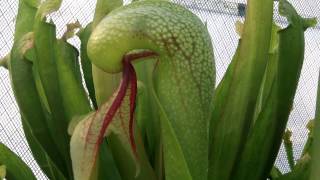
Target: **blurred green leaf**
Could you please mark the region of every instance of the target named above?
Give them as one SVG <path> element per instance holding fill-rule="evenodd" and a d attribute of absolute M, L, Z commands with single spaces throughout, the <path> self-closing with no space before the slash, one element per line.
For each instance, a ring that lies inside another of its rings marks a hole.
<path fill-rule="evenodd" d="M 270 179 L 273 180 L 280 177 L 281 175 L 282 177 L 282 174 L 278 168 L 274 166 L 273 167 L 271 170 L 270 175 Z"/>
<path fill-rule="evenodd" d="M 123 4 L 123 0 L 97 0 L 96 8 L 95 9 L 94 18 L 92 23 L 92 27 L 95 28 L 103 18 L 113 10 L 117 8 L 122 6 Z"/>
<path fill-rule="evenodd" d="M 318 89 L 317 93 L 316 112 L 314 122 L 313 137 L 313 141 L 311 149 L 311 158 L 312 156 L 311 165 L 311 172 L 310 179 L 308 180 L 318 180 L 318 179 L 320 176 L 320 170 L 319 172 L 320 166 L 320 160 L 319 162 L 320 156 L 320 74 L 319 76 Z"/>
<path fill-rule="evenodd" d="M 5 165 L 6 173 L 6 179 L 11 180 L 36 180 L 36 178 L 30 169 L 20 158 L 4 145 L 1 142 L 0 144 L 0 164 Z M 0 177 L 1 179 L 1 175 Z"/>
<path fill-rule="evenodd" d="M 293 170 L 290 172 L 279 177 L 274 180 L 309 180 L 310 175 L 311 159 L 310 155 L 308 154 L 307 154 L 301 158 L 297 163 Z"/>
<path fill-rule="evenodd" d="M 6 166 L 4 165 L 0 165 L 0 178 L 1 180 L 5 178 L 6 176 Z"/>

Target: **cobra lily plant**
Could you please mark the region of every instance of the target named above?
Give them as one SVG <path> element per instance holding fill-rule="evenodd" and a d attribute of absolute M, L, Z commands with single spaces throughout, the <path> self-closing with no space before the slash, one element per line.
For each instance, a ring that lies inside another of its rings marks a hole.
<path fill-rule="evenodd" d="M 56 39 L 56 27 L 49 19 L 49 15 L 60 8 L 61 0 L 20 0 L 14 36 L 14 44 L 9 55 L 1 60 L 1 65 L 9 70 L 14 94 L 20 110 L 24 133 L 34 157 L 41 169 L 49 179 L 56 180 L 121 180 L 239 180 L 284 179 L 318 180 L 320 176 L 320 139 L 319 108 L 315 120 L 309 123 L 310 135 L 301 158 L 295 161 L 293 157 L 290 131 L 285 130 L 292 105 L 304 58 L 304 32 L 307 28 L 315 25 L 315 19 L 307 19 L 300 17 L 292 5 L 285 0 L 279 1 L 279 13 L 287 18 L 289 26 L 282 29 L 273 22 L 273 0 L 248 0 L 245 22 L 236 23 L 240 41 L 237 50 L 222 80 L 216 87 L 215 80 L 215 67 L 212 41 L 206 27 L 198 17 L 183 7 L 168 1 L 153 0 L 137 1 L 124 6 L 122 0 L 98 0 L 93 21 L 84 28 L 77 23 L 67 24 L 67 30 L 62 38 Z M 0 178 L 12 180 L 30 180 L 37 179 L 27 165 L 4 145 L 0 143 Z M 283 140 L 292 172 L 283 174 L 273 165 Z M 78 36 L 81 41 L 80 51 L 66 41 L 72 36 Z"/>

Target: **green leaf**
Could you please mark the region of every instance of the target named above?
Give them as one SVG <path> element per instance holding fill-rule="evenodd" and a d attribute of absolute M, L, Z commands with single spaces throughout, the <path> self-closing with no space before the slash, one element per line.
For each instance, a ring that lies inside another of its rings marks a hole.
<path fill-rule="evenodd" d="M 134 67 L 137 73 L 138 81 L 138 96 L 136 104 L 136 120 L 138 124 L 148 155 L 150 162 L 159 174 L 159 176 L 162 176 L 162 163 L 160 159 L 162 155 L 160 137 L 160 130 L 158 127 L 160 126 L 159 115 L 158 109 L 154 99 L 152 98 L 153 82 L 152 83 L 153 72 L 156 65 L 156 59 L 148 59 L 143 61 L 138 61 L 134 63 Z"/>
<path fill-rule="evenodd" d="M 27 33 L 32 31 L 34 19 L 37 9 L 38 4 L 38 0 L 19 0 L 19 4 L 17 17 L 15 27 L 14 38 L 14 42 L 19 41 L 22 37 L 24 35 Z"/>
<path fill-rule="evenodd" d="M 43 149 L 43 148 L 37 139 L 32 131 L 31 126 L 24 120 L 23 119 L 22 123 L 25 135 L 28 142 L 29 142 L 29 146 L 33 155 L 33 156 L 40 167 L 49 179 L 54 180 L 64 180 L 66 179 L 62 172 L 65 172 L 65 165 L 63 164 L 58 164 L 59 163 L 61 163 L 61 160 L 57 161 L 57 159 L 52 159 L 49 155 L 48 157 L 48 153 L 51 151 L 47 149 Z M 52 143 L 52 149 L 57 151 L 54 145 Z M 56 165 L 55 162 L 59 162 Z M 59 168 L 58 169 L 57 165 L 59 166 Z"/>
<path fill-rule="evenodd" d="M 64 109 L 69 122 L 70 122 L 73 117 L 83 115 L 89 113 L 91 110 L 90 103 L 88 98 L 83 87 L 78 59 L 78 53 L 77 49 L 68 43 L 63 39 L 57 41 L 56 50 L 56 56 L 55 63 L 57 70 L 57 74 L 61 95 L 62 100 Z"/>
<path fill-rule="evenodd" d="M 35 20 L 34 29 L 34 37 L 35 51 L 36 57 L 34 63 L 37 67 L 40 79 L 51 113 L 47 122 L 51 136 L 54 137 L 54 144 L 56 145 L 59 152 L 63 158 L 65 164 L 64 173 L 67 177 L 72 177 L 72 172 L 71 161 L 69 153 L 69 144 L 70 138 L 67 132 L 68 123 L 71 121 L 65 111 L 62 96 L 63 91 L 61 91 L 62 87 L 60 87 L 59 80 L 56 63 L 57 59 L 56 49 L 57 47 L 57 43 L 55 31 L 56 30 L 54 25 L 45 22 L 45 20 L 40 16 L 36 16 Z M 44 2 L 46 3 L 41 4 L 37 13 L 41 15 L 46 8 L 45 13 L 49 12 L 49 1 Z M 57 7 L 51 6 L 55 9 Z"/>
<path fill-rule="evenodd" d="M 22 179 L 29 180 L 36 180 L 36 178 L 29 167 L 15 154 L 9 149 L 4 145 L 1 142 L 0 144 L 0 164 L 5 165 L 6 169 L 6 178 L 9 180 L 24 180 Z M 0 177 L 1 179 L 1 174 Z"/>
<path fill-rule="evenodd" d="M 37 90 L 35 80 L 33 76 L 33 68 L 32 61 L 25 60 L 24 53 L 33 47 L 33 38 L 31 33 L 24 35 L 33 29 L 34 16 L 35 16 L 37 10 L 35 6 L 37 1 L 25 1 L 21 0 L 19 3 L 18 13 L 15 30 L 15 37 L 9 65 L 11 81 L 16 100 L 19 106 L 23 127 L 26 130 L 25 124 L 29 124 L 33 129 L 25 132 L 27 137 L 32 133 L 35 135 L 35 140 L 28 139 L 28 142 L 34 154 L 34 156 L 42 169 L 51 177 L 49 170 L 51 167 L 46 164 L 46 162 L 41 160 L 41 154 L 43 150 L 33 148 L 34 146 L 42 146 L 47 152 L 49 157 L 51 157 L 57 165 L 63 169 L 65 167 L 61 156 L 54 145 L 53 140 L 46 123 L 46 117 L 44 114 Z M 35 142 L 38 141 L 40 145 Z"/>
<path fill-rule="evenodd" d="M 38 7 L 41 1 L 42 0 L 23 0 L 20 2 L 24 1 L 23 2 L 32 7 Z"/>
<path fill-rule="evenodd" d="M 271 171 L 270 174 L 270 179 L 273 180 L 280 177 L 281 175 L 282 177 L 282 174 L 278 168 L 274 166 Z"/>
<path fill-rule="evenodd" d="M 47 120 L 48 121 L 52 118 L 51 115 L 51 111 L 49 106 L 47 97 L 40 78 L 39 69 L 36 63 L 36 56 L 35 54 L 31 57 L 27 57 L 25 56 L 26 59 L 31 60 L 32 64 L 33 63 L 32 67 L 33 75 L 36 87 L 37 90 L 39 95 L 40 101 L 42 105 L 43 110 Z M 36 50 L 34 49 L 36 48 L 29 49 L 33 51 Z M 28 53 L 28 52 L 29 51 L 25 52 Z"/>
<path fill-rule="evenodd" d="M 190 171 L 179 142 L 172 127 L 171 123 L 168 118 L 155 92 L 154 91 L 153 96 L 157 104 L 158 109 L 160 112 L 161 134 L 163 141 L 163 145 L 165 169 L 165 175 L 166 179 L 170 180 L 179 179 L 188 180 L 192 180 L 192 175 L 191 177 Z"/>
<path fill-rule="evenodd" d="M 92 23 L 90 23 L 83 29 L 78 33 L 79 37 L 81 41 L 80 53 L 81 59 L 81 65 L 84 77 L 86 87 L 88 91 L 90 99 L 93 104 L 94 108 L 97 109 L 98 107 L 96 99 L 94 84 L 93 82 L 92 67 L 91 63 L 87 54 L 87 43 L 91 33 L 92 29 Z"/>
<path fill-rule="evenodd" d="M 280 27 L 275 24 L 273 24 L 272 28 L 271 39 L 270 48 L 269 46 L 268 60 L 266 68 L 258 97 L 258 100 L 256 105 L 252 125 L 257 119 L 259 114 L 263 109 L 264 108 L 269 97 L 270 91 L 271 93 L 273 83 L 276 79 L 278 69 L 279 39 L 278 31 L 280 30 Z"/>
<path fill-rule="evenodd" d="M 45 161 L 41 161 L 41 155 L 43 150 L 31 148 L 37 146 L 41 146 L 47 151 L 49 158 L 50 156 L 59 167 L 63 168 L 65 167 L 61 156 L 54 145 L 54 141 L 50 133 L 49 134 L 49 129 L 46 123 L 46 116 L 42 110 L 42 106 L 39 97 L 33 76 L 32 69 L 32 63 L 24 58 L 23 53 L 29 45 L 28 44 L 32 38 L 32 34 L 27 34 L 19 41 L 15 42 L 12 51 L 11 55 L 11 59 L 9 67 L 12 86 L 16 100 L 18 104 L 21 116 L 23 127 L 25 131 L 27 138 L 31 133 L 35 135 L 35 139 L 27 139 L 35 158 L 38 162 L 40 166 L 45 172 L 49 172 L 46 168 L 50 168 Z M 33 128 L 26 131 L 26 124 L 28 124 Z M 38 141 L 41 145 L 33 145 L 38 143 L 34 141 Z M 48 173 L 49 178 L 51 173 Z"/>
<path fill-rule="evenodd" d="M 100 147 L 99 157 L 98 162 L 98 180 L 103 180 L 107 179 L 114 180 L 121 180 L 121 177 L 115 163 L 114 158 L 110 149 L 108 146 L 107 142 L 105 139 Z"/>
<path fill-rule="evenodd" d="M 270 44 L 272 26 L 273 8 L 273 0 L 256 0 L 254 1 L 248 1 L 248 6 L 247 13 L 240 42 L 236 53 L 223 79 L 216 90 L 213 100 L 213 109 L 209 132 L 210 137 L 209 140 L 210 144 L 209 151 L 209 180 L 218 179 L 229 179 L 232 174 L 233 168 L 238 161 L 238 155 L 242 148 L 249 131 L 250 126 L 252 125 L 255 108 L 268 59 L 268 55 Z"/>
<path fill-rule="evenodd" d="M 304 29 L 303 19 L 296 13 L 292 13 L 296 10 L 289 9 L 286 11 L 282 11 L 288 16 L 299 16 L 291 19 L 296 19 L 286 28 L 280 31 L 279 32 L 279 48 L 277 58 L 277 68 L 276 77 L 272 85 L 271 90 L 268 94 L 265 105 L 259 115 L 248 136 L 247 141 L 244 146 L 243 151 L 237 163 L 233 177 L 239 179 L 248 179 L 257 180 L 266 178 L 269 174 L 272 167 L 277 156 L 278 152 L 292 106 L 294 97 L 299 79 L 304 57 Z M 283 4 L 288 2 L 281 0 L 279 6 L 280 9 Z M 247 171 L 247 169 L 253 169 L 254 167 L 255 171 Z"/>
<path fill-rule="evenodd" d="M 135 141 L 137 149 L 139 165 L 140 167 L 140 173 L 137 174 L 137 164 L 136 159 L 132 159 L 132 153 L 127 150 L 127 145 L 123 144 L 119 136 L 115 134 L 111 133 L 108 139 L 109 146 L 111 150 L 122 179 L 125 180 L 130 180 L 134 178 L 134 179 L 139 180 L 155 180 L 156 178 L 155 174 L 147 158 L 143 142 L 142 141 L 141 136 L 139 132 L 139 128 L 135 129 Z"/>
<path fill-rule="evenodd" d="M 57 145 L 60 152 L 65 158 L 66 162 L 70 161 L 68 157 L 69 152 L 68 147 L 69 142 L 69 138 L 67 134 L 67 128 L 68 120 L 66 116 L 65 110 L 60 107 L 64 107 L 62 102 L 60 89 L 58 80 L 58 76 L 56 68 L 56 59 L 54 49 L 56 45 L 55 33 L 55 29 L 53 25 L 48 24 L 44 22 L 37 22 L 35 29 L 34 35 L 35 39 L 36 59 L 35 63 L 38 68 L 40 79 L 47 98 L 52 118 L 49 122 L 48 126 L 50 130 L 51 135 L 54 136 L 55 144 Z"/>

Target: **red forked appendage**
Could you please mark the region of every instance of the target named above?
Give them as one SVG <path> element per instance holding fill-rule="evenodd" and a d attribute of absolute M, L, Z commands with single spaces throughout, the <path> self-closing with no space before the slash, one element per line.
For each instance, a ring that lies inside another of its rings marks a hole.
<path fill-rule="evenodd" d="M 103 140 L 104 135 L 108 127 L 112 121 L 117 111 L 120 107 L 123 101 L 127 91 L 129 87 L 131 91 L 130 94 L 130 101 L 129 132 L 130 144 L 134 154 L 137 158 L 136 146 L 134 138 L 134 114 L 136 102 L 137 86 L 137 78 L 136 73 L 133 66 L 131 62 L 138 59 L 154 56 L 158 55 L 157 54 L 153 52 L 149 51 L 144 51 L 142 52 L 125 55 L 123 58 L 123 71 L 122 80 L 119 89 L 118 93 L 116 96 L 104 118 L 102 127 L 99 134 L 97 145 L 100 146 Z M 128 86 L 131 85 L 130 87 Z"/>

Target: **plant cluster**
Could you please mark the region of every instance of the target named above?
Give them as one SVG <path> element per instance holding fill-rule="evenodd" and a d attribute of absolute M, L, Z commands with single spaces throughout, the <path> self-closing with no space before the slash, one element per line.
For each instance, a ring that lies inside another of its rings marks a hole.
<path fill-rule="evenodd" d="M 14 94 L 20 110 L 23 129 L 34 158 L 48 178 L 54 180 L 95 180 L 99 179 L 118 180 L 254 180 L 268 179 L 285 180 L 320 180 L 320 105 L 318 105 L 316 119 L 309 124 L 310 134 L 301 158 L 295 161 L 293 157 L 290 131 L 286 131 L 286 126 L 293 102 L 304 58 L 304 31 L 316 24 L 315 19 L 307 19 L 300 17 L 292 5 L 285 0 L 279 1 L 279 13 L 287 18 L 289 26 L 281 28 L 273 22 L 273 0 L 248 0 L 245 22 L 236 25 L 240 38 L 237 50 L 221 82 L 215 87 L 215 72 L 214 57 L 211 39 L 206 27 L 198 17 L 183 7 L 167 1 L 155 0 L 136 1 L 124 6 L 122 0 L 98 0 L 93 21 L 83 29 L 79 23 L 68 24 L 66 33 L 61 39 L 56 39 L 56 27 L 49 19 L 49 14 L 59 9 L 62 0 L 19 0 L 19 7 L 14 36 L 14 44 L 9 55 L 1 60 L 1 65 L 9 70 Z M 4 145 L 0 143 L 0 179 L 5 178 L 11 180 L 31 180 L 36 178 L 27 165 Z M 273 165 L 283 139 L 292 172 L 283 174 Z M 72 36 L 78 36 L 81 41 L 80 51 L 66 41 Z"/>

